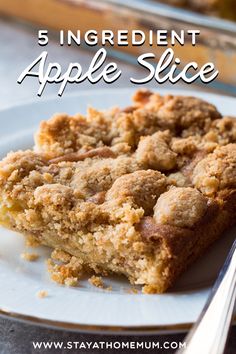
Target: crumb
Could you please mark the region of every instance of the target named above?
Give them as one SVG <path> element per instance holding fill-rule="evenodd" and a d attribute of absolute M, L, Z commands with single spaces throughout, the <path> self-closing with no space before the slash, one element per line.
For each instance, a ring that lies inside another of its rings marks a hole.
<path fill-rule="evenodd" d="M 48 270 L 51 275 L 51 279 L 59 284 L 62 284 L 68 286 L 76 286 L 78 282 L 78 280 L 81 276 L 83 272 L 83 266 L 82 261 L 75 257 L 71 256 L 69 262 L 62 264 L 58 264 L 51 259 L 52 258 L 48 259 L 47 264 Z M 64 256 L 63 259 L 65 260 Z M 58 255 L 58 253 L 55 254 Z"/>
<path fill-rule="evenodd" d="M 39 256 L 39 255 L 35 253 L 31 253 L 25 252 L 21 254 L 21 258 L 26 261 L 33 262 L 37 260 L 38 260 Z"/>
<path fill-rule="evenodd" d="M 104 288 L 104 284 L 102 278 L 103 277 L 96 276 L 94 275 L 88 279 L 88 281 L 90 284 L 99 288 Z"/>
<path fill-rule="evenodd" d="M 128 293 L 131 294 L 138 294 L 138 290 L 135 288 L 130 288 L 129 290 L 128 288 Z"/>
<path fill-rule="evenodd" d="M 78 278 L 76 277 L 69 277 L 65 279 L 64 284 L 69 287 L 74 287 L 78 285 Z"/>
<path fill-rule="evenodd" d="M 58 249 L 55 249 L 51 254 L 51 258 L 54 260 L 60 261 L 64 263 L 68 263 L 71 260 L 72 256 L 66 252 Z"/>
<path fill-rule="evenodd" d="M 41 299 L 47 297 L 48 297 L 48 292 L 45 290 L 42 290 L 38 291 L 36 295 L 37 295 L 37 297 Z"/>
<path fill-rule="evenodd" d="M 26 240 L 25 238 L 25 243 L 26 247 L 31 247 L 35 248 L 40 246 L 40 241 L 35 238 L 37 237 L 31 236 L 27 236 Z"/>
<path fill-rule="evenodd" d="M 110 291 L 112 291 L 113 287 L 112 289 L 112 286 L 109 286 L 105 288 L 105 290 Z"/>

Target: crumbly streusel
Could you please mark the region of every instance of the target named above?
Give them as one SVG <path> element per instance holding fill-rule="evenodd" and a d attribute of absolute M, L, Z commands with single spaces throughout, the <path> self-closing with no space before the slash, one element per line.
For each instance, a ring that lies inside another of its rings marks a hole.
<path fill-rule="evenodd" d="M 28 261 L 29 262 L 33 262 L 39 259 L 39 255 L 35 253 L 33 253 L 25 252 L 21 254 L 21 258 L 24 260 Z"/>
<path fill-rule="evenodd" d="M 48 297 L 48 291 L 44 290 L 41 290 L 37 292 L 36 295 L 38 298 L 42 299 Z"/>

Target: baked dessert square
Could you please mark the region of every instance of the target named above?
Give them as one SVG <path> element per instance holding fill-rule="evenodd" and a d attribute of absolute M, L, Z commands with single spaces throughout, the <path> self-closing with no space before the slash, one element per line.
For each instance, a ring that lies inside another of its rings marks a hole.
<path fill-rule="evenodd" d="M 32 150 L 10 152 L 0 163 L 0 224 L 23 234 L 27 238 L 52 248 L 69 262 L 69 266 L 56 267 L 60 274 L 55 275 L 55 268 L 51 265 L 55 280 L 69 284 L 79 277 L 84 270 L 90 270 L 99 275 L 112 273 L 123 274 L 134 284 L 142 285 L 144 293 L 163 293 L 172 286 L 180 274 L 235 222 L 236 198 L 236 120 L 231 117 L 223 117 L 212 104 L 198 98 L 168 95 L 164 96 L 145 90 L 140 90 L 135 93 L 132 106 L 124 108 L 113 108 L 102 112 L 90 107 L 86 116 L 78 115 L 71 117 L 64 114 L 56 115 L 47 121 L 43 121 L 35 136 L 35 145 Z"/>

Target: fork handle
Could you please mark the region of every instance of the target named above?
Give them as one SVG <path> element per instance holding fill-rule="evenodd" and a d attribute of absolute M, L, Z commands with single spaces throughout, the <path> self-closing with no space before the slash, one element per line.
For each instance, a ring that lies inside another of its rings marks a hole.
<path fill-rule="evenodd" d="M 177 354 L 223 354 L 228 334 L 234 308 L 236 293 L 236 239 L 215 283 L 206 304 L 203 309 L 201 315 L 185 339 L 186 347 L 177 351 Z"/>

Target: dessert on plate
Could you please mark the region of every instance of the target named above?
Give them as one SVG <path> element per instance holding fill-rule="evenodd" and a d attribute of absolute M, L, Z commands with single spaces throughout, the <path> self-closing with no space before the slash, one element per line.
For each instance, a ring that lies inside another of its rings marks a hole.
<path fill-rule="evenodd" d="M 61 274 L 60 283 L 80 276 L 83 270 L 91 270 L 98 275 L 113 273 L 125 275 L 131 283 L 142 285 L 144 293 L 162 293 L 171 287 L 182 272 L 201 255 L 217 238 L 222 237 L 224 231 L 236 222 L 236 120 L 231 117 L 223 117 L 213 105 L 198 98 L 168 95 L 164 96 L 145 90 L 140 90 L 135 93 L 132 106 L 125 108 L 114 108 L 103 111 L 89 108 L 86 116 L 78 114 L 72 117 L 65 114 L 58 114 L 47 121 L 42 122 L 35 136 L 35 144 L 32 150 L 10 152 L 0 163 L 0 224 L 25 235 L 25 237 L 52 248 L 70 260 L 70 267 L 59 267 Z"/>

